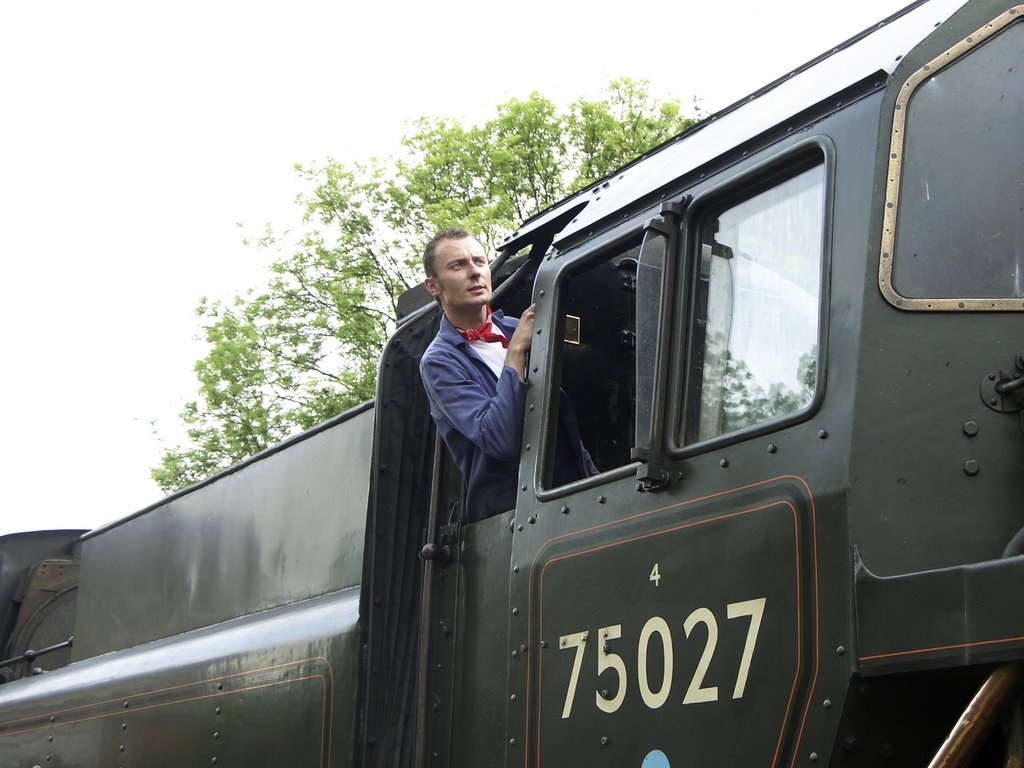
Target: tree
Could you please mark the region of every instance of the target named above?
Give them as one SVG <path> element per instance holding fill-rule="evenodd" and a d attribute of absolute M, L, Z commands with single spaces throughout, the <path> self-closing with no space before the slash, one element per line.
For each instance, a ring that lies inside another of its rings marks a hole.
<path fill-rule="evenodd" d="M 347 166 L 330 159 L 319 167 L 295 167 L 312 191 L 300 198 L 305 230 L 288 255 L 273 262 L 265 290 L 247 292 L 228 303 L 203 300 L 197 310 L 210 352 L 195 365 L 200 395 L 181 412 L 191 446 L 169 449 L 151 475 L 166 493 L 181 488 L 372 397 L 380 352 L 396 321 L 398 296 L 420 281 L 419 253 L 423 242 L 438 228 L 459 225 L 477 233 L 491 250 L 526 218 L 601 177 L 692 124 L 676 101 L 651 98 L 648 83 L 625 79 L 612 81 L 603 100 L 579 100 L 564 111 L 538 93 L 500 104 L 493 119 L 469 128 L 451 119 L 422 118 L 414 123 L 397 158 Z M 270 227 L 256 243 L 259 248 L 281 248 L 281 240 Z"/>

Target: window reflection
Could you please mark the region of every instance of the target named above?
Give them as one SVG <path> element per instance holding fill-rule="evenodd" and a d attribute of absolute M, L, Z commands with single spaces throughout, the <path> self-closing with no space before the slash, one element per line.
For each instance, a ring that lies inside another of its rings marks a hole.
<path fill-rule="evenodd" d="M 687 442 L 701 441 L 759 424 L 799 410 L 810 404 L 816 387 L 819 320 L 819 294 L 824 213 L 824 167 L 819 165 L 777 186 L 707 217 L 702 223 L 700 265 L 695 302 L 695 330 L 691 378 L 696 384 L 689 406 Z"/>

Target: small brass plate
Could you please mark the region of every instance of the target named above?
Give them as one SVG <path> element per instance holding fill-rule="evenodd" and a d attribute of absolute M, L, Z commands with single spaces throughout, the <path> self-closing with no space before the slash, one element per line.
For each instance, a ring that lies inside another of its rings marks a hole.
<path fill-rule="evenodd" d="M 581 320 L 578 316 L 566 315 L 565 321 L 564 340 L 565 343 L 579 346 L 581 343 Z"/>

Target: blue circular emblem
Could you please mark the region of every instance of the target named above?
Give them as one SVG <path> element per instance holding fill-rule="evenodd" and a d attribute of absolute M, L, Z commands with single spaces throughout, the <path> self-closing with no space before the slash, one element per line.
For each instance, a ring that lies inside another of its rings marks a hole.
<path fill-rule="evenodd" d="M 661 750 L 653 750 L 645 756 L 641 768 L 671 768 L 667 757 Z"/>

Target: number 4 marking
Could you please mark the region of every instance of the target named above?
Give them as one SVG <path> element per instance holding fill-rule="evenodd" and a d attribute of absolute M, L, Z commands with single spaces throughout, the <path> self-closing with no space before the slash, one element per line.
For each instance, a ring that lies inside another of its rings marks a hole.
<path fill-rule="evenodd" d="M 661 577 L 659 571 L 659 565 L 656 561 L 650 573 L 649 580 L 650 581 L 654 582 L 656 587 L 660 585 L 660 581 Z"/>

